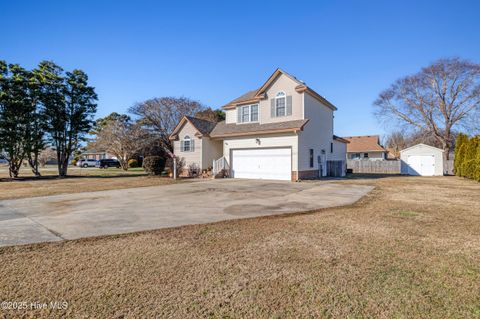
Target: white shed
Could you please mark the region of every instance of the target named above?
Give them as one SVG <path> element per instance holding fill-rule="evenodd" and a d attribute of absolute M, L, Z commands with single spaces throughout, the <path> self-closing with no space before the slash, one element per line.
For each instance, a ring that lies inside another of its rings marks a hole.
<path fill-rule="evenodd" d="M 401 173 L 403 174 L 421 176 L 440 176 L 444 174 L 443 155 L 444 150 L 424 144 L 418 144 L 401 151 L 400 153 L 401 165 Z"/>

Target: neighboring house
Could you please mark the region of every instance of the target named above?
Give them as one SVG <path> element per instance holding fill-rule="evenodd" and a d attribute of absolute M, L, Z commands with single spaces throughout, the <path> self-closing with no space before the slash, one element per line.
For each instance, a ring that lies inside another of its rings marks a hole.
<path fill-rule="evenodd" d="M 81 159 L 93 159 L 97 160 L 104 159 L 116 159 L 116 157 L 111 154 L 110 154 L 105 151 L 89 150 L 86 151 L 81 153 L 80 156 Z"/>
<path fill-rule="evenodd" d="M 350 142 L 347 145 L 347 159 L 352 160 L 383 160 L 387 159 L 387 150 L 382 146 L 380 144 L 379 135 L 369 135 L 367 136 L 358 136 L 342 137 L 346 140 Z"/>
<path fill-rule="evenodd" d="M 424 144 L 418 144 L 400 151 L 401 167 L 401 173 L 404 174 L 422 176 L 440 176 L 444 174 L 443 150 Z"/>
<path fill-rule="evenodd" d="M 170 137 L 173 142 L 175 155 L 180 158 L 184 158 L 187 166 L 196 165 L 202 169 L 213 168 L 216 173 L 218 167 L 225 169 L 231 178 L 251 178 L 289 180 L 312 178 L 327 175 L 327 166 L 345 165 L 347 141 L 333 135 L 333 113 L 337 108 L 323 97 L 302 82 L 278 68 L 259 89 L 248 92 L 222 107 L 227 116 L 225 121 L 216 123 L 185 116 L 177 125 Z M 340 169 L 341 173 L 342 176 L 346 169 Z"/>

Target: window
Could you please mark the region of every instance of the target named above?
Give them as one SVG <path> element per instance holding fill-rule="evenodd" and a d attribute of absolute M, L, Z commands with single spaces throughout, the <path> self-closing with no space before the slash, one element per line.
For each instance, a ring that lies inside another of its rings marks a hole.
<path fill-rule="evenodd" d="M 240 122 L 238 123 L 254 122 L 258 122 L 258 104 L 253 104 L 255 105 L 248 105 L 242 106 L 238 108 L 239 116 L 238 120 Z"/>
<path fill-rule="evenodd" d="M 364 157 L 363 155 L 364 158 L 369 158 L 369 154 L 368 153 L 364 153 Z"/>
<path fill-rule="evenodd" d="M 242 116 L 242 122 L 249 122 L 250 118 L 250 106 L 244 106 L 241 108 Z"/>
<path fill-rule="evenodd" d="M 309 151 L 309 164 L 311 168 L 314 167 L 314 151 L 315 150 L 311 149 Z"/>
<path fill-rule="evenodd" d="M 250 110 L 251 116 L 250 121 L 253 122 L 257 122 L 258 120 L 258 105 L 251 105 L 251 109 Z"/>
<path fill-rule="evenodd" d="M 277 116 L 285 116 L 286 114 L 286 96 L 284 92 L 278 92 L 276 95 L 275 99 L 276 115 Z"/>
<path fill-rule="evenodd" d="M 183 152 L 190 152 L 191 150 L 191 140 L 189 136 L 187 134 L 184 138 L 183 143 L 183 149 L 182 147 Z"/>
<path fill-rule="evenodd" d="M 330 152 L 333 153 L 333 141 L 330 145 Z"/>
<path fill-rule="evenodd" d="M 355 153 L 353 154 L 352 155 L 352 159 L 360 159 L 360 153 Z"/>

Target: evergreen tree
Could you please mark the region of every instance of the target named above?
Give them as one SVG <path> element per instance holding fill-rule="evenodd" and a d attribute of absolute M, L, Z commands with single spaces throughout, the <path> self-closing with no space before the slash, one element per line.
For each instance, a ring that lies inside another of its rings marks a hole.
<path fill-rule="evenodd" d="M 28 71 L 16 64 L 8 64 L 4 61 L 0 61 L 0 148 L 9 165 L 9 174 L 12 179 L 18 177 L 19 171 L 23 161 L 29 149 L 28 145 L 33 141 L 30 130 L 32 117 L 35 114 L 37 105 L 34 101 L 30 83 L 32 74 Z"/>
<path fill-rule="evenodd" d="M 465 151 L 465 147 L 462 148 L 463 145 L 468 142 L 468 138 L 466 134 L 460 133 L 457 137 L 455 150 L 454 157 L 454 171 L 455 175 L 459 176 L 463 176 L 461 174 L 461 169 L 462 163 L 464 156 Z"/>
<path fill-rule="evenodd" d="M 69 159 L 78 148 L 91 128 L 93 123 L 93 117 L 96 111 L 96 104 L 97 96 L 93 87 L 88 85 L 88 77 L 82 70 L 74 70 L 63 75 L 63 69 L 48 60 L 40 63 L 35 73 L 40 84 L 40 97 L 43 107 L 43 114 L 46 124 L 46 130 L 51 143 L 57 154 L 59 176 L 63 177 L 67 175 Z"/>
<path fill-rule="evenodd" d="M 476 165 L 477 149 L 480 144 L 480 138 L 476 136 L 468 140 L 466 144 L 465 152 L 461 170 L 463 175 L 462 176 L 473 179 L 475 177 L 476 169 Z"/>

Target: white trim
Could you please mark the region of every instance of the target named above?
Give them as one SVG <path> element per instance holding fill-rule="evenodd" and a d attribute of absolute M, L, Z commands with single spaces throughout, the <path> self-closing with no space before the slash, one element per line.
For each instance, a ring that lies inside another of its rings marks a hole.
<path fill-rule="evenodd" d="M 192 150 L 191 144 L 192 140 L 189 135 L 185 135 L 183 141 L 183 149 L 180 151 L 185 152 L 191 152 Z M 185 147 L 185 142 L 188 141 L 189 143 L 189 147 L 187 151 Z"/>
<path fill-rule="evenodd" d="M 275 117 L 283 117 L 287 116 L 287 96 L 285 92 L 284 91 L 280 91 L 276 93 L 275 98 Z M 278 113 L 278 109 L 277 100 L 279 100 L 280 99 L 284 99 L 284 113 L 283 115 L 279 115 Z M 278 97 L 280 96 L 278 95 L 284 95 L 282 96 Z"/>
<path fill-rule="evenodd" d="M 238 122 L 237 124 L 241 124 L 258 123 L 260 122 L 260 107 L 259 103 L 255 103 L 251 104 L 239 105 L 238 108 L 242 113 L 241 114 L 241 118 L 242 122 Z M 256 121 L 252 121 L 252 114 L 251 110 L 252 106 L 257 106 L 257 119 Z M 243 121 L 243 109 L 244 107 L 248 107 L 249 113 L 248 111 L 248 116 L 249 120 L 247 121 Z"/>
<path fill-rule="evenodd" d="M 399 152 L 401 153 L 408 150 L 415 148 L 419 146 L 426 146 L 426 147 L 434 149 L 439 151 L 444 152 L 444 150 L 425 144 L 421 143 L 420 143 L 415 145 L 402 150 Z"/>

